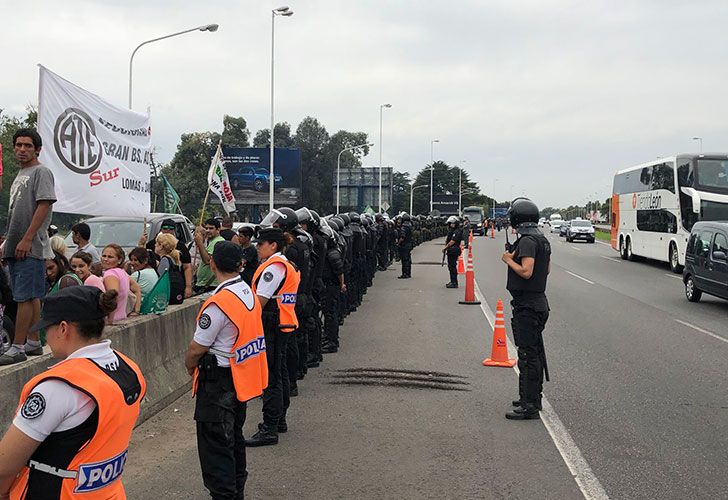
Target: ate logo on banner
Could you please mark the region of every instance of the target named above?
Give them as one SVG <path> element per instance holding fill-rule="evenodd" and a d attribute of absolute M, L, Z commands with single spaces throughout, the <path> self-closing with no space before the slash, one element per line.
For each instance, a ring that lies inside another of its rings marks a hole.
<path fill-rule="evenodd" d="M 54 129 L 54 147 L 59 158 L 65 166 L 74 172 L 81 174 L 90 174 L 99 167 L 103 153 L 103 147 L 96 135 L 93 121 L 88 114 L 78 108 L 68 108 L 57 118 Z"/>

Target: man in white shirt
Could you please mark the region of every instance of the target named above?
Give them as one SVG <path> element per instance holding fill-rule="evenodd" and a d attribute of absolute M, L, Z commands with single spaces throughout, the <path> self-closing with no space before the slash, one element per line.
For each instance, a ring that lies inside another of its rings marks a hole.
<path fill-rule="evenodd" d="M 90 242 L 91 232 L 90 227 L 85 223 L 77 223 L 72 228 L 72 240 L 77 246 L 78 251 L 86 252 L 92 256 L 93 263 L 97 263 L 101 261 L 99 250 Z"/>

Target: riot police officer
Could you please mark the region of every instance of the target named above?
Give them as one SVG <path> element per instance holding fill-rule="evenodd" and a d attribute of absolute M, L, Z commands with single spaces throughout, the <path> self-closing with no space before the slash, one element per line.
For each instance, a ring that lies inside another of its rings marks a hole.
<path fill-rule="evenodd" d="M 337 234 L 324 220 L 319 229 L 320 234 L 326 237 L 327 248 L 324 263 L 324 269 L 322 278 L 325 286 L 324 315 L 324 330 L 325 340 L 322 346 L 322 353 L 337 353 L 339 345 L 339 327 L 342 321 L 341 315 L 342 309 L 340 305 L 341 297 L 345 295 L 347 290 L 344 272 L 345 263 L 341 246 L 341 240 L 337 240 Z M 332 225 L 337 224 L 333 220 Z"/>
<path fill-rule="evenodd" d="M 411 278 L 411 252 L 413 244 L 413 230 L 411 220 L 411 216 L 407 213 L 403 213 L 401 216 L 402 224 L 400 230 L 398 243 L 399 253 L 402 264 L 402 274 L 397 278 L 402 279 L 407 279 Z"/>
<path fill-rule="evenodd" d="M 550 270 L 550 243 L 538 228 L 539 210 L 531 200 L 526 198 L 517 198 L 513 202 L 509 211 L 510 223 L 516 229 L 519 236 L 515 243 L 502 255 L 502 260 L 508 267 L 507 288 L 512 296 L 512 329 L 518 355 L 519 379 L 519 399 L 513 402 L 515 409 L 505 415 L 507 419 L 516 420 L 539 419 L 544 372 L 548 381 L 548 374 L 542 334 L 549 316 L 549 304 L 545 293 L 548 275 Z"/>
<path fill-rule="evenodd" d="M 295 212 L 303 230 L 310 234 L 313 241 L 313 250 L 311 254 L 312 267 L 310 305 L 311 310 L 301 326 L 306 329 L 308 341 L 307 351 L 308 355 L 307 359 L 298 361 L 305 361 L 307 369 L 317 367 L 322 360 L 321 351 L 321 343 L 323 326 L 319 319 L 319 312 L 324 301 L 325 289 L 322 278 L 325 261 L 327 243 L 325 237 L 319 232 L 321 221 L 320 216 L 313 210 L 303 207 Z"/>
<path fill-rule="evenodd" d="M 459 219 L 455 216 L 450 216 L 447 222 L 448 222 L 449 231 L 446 240 L 446 244 L 442 251 L 447 255 L 448 264 L 448 268 L 450 276 L 450 282 L 445 285 L 448 288 L 458 288 L 457 260 L 461 253 L 460 245 L 463 238 L 463 233 L 459 226 L 460 224 Z"/>

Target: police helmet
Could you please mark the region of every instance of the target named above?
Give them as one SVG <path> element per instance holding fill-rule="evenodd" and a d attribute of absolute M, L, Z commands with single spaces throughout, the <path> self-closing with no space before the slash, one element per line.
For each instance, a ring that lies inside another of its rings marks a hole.
<path fill-rule="evenodd" d="M 320 226 L 321 222 L 321 218 L 319 214 L 314 210 L 309 210 L 310 213 L 312 217 L 312 225 L 317 228 Z"/>
<path fill-rule="evenodd" d="M 405 221 L 411 221 L 411 217 L 408 213 L 404 212 L 401 215 L 402 220 Z"/>
<path fill-rule="evenodd" d="M 458 226 L 460 222 L 458 218 L 458 217 L 454 216 L 450 216 L 447 220 L 447 223 L 448 225 L 453 224 L 457 226 Z"/>
<path fill-rule="evenodd" d="M 283 207 L 271 210 L 259 225 L 263 228 L 273 227 L 275 224 L 284 231 L 290 231 L 298 225 L 298 218 L 295 211 L 288 207 Z"/>
<path fill-rule="evenodd" d="M 299 224 L 306 223 L 310 230 L 317 229 L 319 225 L 318 221 L 319 217 L 318 216 L 314 217 L 313 213 L 314 212 L 305 207 L 303 207 L 295 211 Z"/>
<path fill-rule="evenodd" d="M 343 219 L 339 216 L 335 216 L 328 222 L 332 222 L 336 223 L 337 227 L 337 231 L 341 231 L 345 228 L 345 223 Z"/>
<path fill-rule="evenodd" d="M 528 223 L 538 223 L 540 215 L 537 205 L 527 198 L 523 197 L 514 199 L 508 211 L 508 216 L 512 227 L 517 228 L 523 224 Z"/>
<path fill-rule="evenodd" d="M 353 211 L 348 214 L 351 223 L 361 223 L 361 218 L 359 214 Z"/>
<path fill-rule="evenodd" d="M 344 213 L 343 214 L 339 214 L 338 216 L 343 222 L 345 226 L 348 226 L 350 224 L 351 220 L 348 214 Z"/>

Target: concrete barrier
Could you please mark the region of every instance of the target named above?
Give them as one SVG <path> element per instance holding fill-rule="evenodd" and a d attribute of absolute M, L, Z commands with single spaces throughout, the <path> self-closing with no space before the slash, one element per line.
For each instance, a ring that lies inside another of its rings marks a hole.
<path fill-rule="evenodd" d="M 112 347 L 125 354 L 138 363 L 147 382 L 147 394 L 141 405 L 140 423 L 151 417 L 190 389 L 190 378 L 184 367 L 184 356 L 193 334 L 196 317 L 204 298 L 187 299 L 183 305 L 170 306 L 166 312 L 160 315 L 152 315 L 131 319 L 105 329 L 105 336 L 112 340 Z M 56 362 L 49 353 L 25 362 L 0 369 L 0 433 L 4 433 L 14 416 L 20 393 L 24 384 L 34 376 L 42 372 Z"/>

